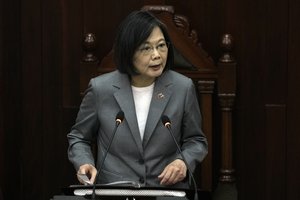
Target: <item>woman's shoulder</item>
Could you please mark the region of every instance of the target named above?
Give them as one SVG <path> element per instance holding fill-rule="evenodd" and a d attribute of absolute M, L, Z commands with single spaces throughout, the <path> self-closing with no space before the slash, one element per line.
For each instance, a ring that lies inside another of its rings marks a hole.
<path fill-rule="evenodd" d="M 90 84 L 92 84 L 94 86 L 100 86 L 100 84 L 103 88 L 103 85 L 119 85 L 121 81 L 122 82 L 123 82 L 127 81 L 128 77 L 126 74 L 121 73 L 117 70 L 103 74 L 100 75 L 91 79 Z"/>
<path fill-rule="evenodd" d="M 93 81 L 97 83 L 100 82 L 104 82 L 111 81 L 115 79 L 114 77 L 116 77 L 120 75 L 119 71 L 116 70 L 114 71 L 103 74 L 97 76 L 91 79 Z"/>
<path fill-rule="evenodd" d="M 167 71 L 166 72 L 166 78 L 172 80 L 173 83 L 185 84 L 189 84 L 193 82 L 192 81 L 191 78 L 188 77 L 180 73 L 173 70 L 169 70 Z"/>

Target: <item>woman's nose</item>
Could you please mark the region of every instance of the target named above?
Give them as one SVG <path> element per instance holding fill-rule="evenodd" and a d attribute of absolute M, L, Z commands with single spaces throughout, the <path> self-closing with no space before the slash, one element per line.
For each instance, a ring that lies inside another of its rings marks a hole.
<path fill-rule="evenodd" d="M 155 48 L 154 47 L 152 54 L 152 59 L 155 59 L 160 58 L 160 54 L 158 50 Z"/>

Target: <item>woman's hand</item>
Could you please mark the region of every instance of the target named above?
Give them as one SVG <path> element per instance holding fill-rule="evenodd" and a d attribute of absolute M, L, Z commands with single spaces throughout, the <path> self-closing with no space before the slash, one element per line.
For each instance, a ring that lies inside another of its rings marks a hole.
<path fill-rule="evenodd" d="M 95 180 L 97 172 L 97 170 L 93 165 L 89 164 L 84 164 L 83 166 L 82 164 L 77 172 L 77 178 L 79 181 L 81 183 L 86 185 L 87 184 L 93 184 Z M 85 175 L 89 178 L 89 182 L 85 180 L 84 181 L 82 177 L 81 176 L 81 175 Z"/>
<path fill-rule="evenodd" d="M 187 167 L 183 161 L 179 159 L 176 159 L 168 165 L 167 165 L 163 171 L 158 177 L 161 181 L 160 182 L 161 185 L 172 185 L 178 182 L 183 180 L 186 176 Z"/>

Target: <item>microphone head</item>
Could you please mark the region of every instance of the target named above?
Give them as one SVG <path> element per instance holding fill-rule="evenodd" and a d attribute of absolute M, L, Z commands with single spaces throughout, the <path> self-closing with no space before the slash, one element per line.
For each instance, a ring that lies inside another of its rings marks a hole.
<path fill-rule="evenodd" d="M 121 110 L 117 113 L 116 118 L 117 119 L 115 119 L 118 124 L 122 123 L 122 122 L 124 119 L 124 112 Z"/>
<path fill-rule="evenodd" d="M 166 127 L 171 125 L 171 123 L 169 117 L 165 115 L 164 114 L 161 118 L 163 125 L 166 126 Z"/>

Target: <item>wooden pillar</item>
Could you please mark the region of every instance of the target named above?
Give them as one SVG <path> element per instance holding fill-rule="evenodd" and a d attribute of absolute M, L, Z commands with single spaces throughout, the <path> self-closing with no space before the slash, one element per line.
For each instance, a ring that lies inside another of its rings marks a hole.
<path fill-rule="evenodd" d="M 221 39 L 221 46 L 223 50 L 223 53 L 218 63 L 218 94 L 221 110 L 221 121 L 222 125 L 221 130 L 222 130 L 221 137 L 221 165 L 219 181 L 221 183 L 234 183 L 235 181 L 233 162 L 232 155 L 233 155 L 232 140 L 233 133 L 232 124 L 232 115 L 236 93 L 236 63 L 231 53 L 233 45 L 233 37 L 229 34 L 224 34 Z"/>
<path fill-rule="evenodd" d="M 213 122 L 212 123 L 213 118 L 212 114 L 213 112 L 212 105 L 213 99 L 212 95 L 213 95 L 215 81 L 211 80 L 202 80 L 198 81 L 198 89 L 201 101 L 200 102 L 200 106 L 202 114 L 202 116 L 206 116 L 202 118 L 202 127 L 208 141 L 208 154 L 203 162 L 202 161 L 201 168 L 201 189 L 208 190 L 206 191 L 211 191 L 212 189 L 212 184 L 213 174 L 212 170 L 213 166 L 212 160 L 213 150 L 211 143 L 212 145 L 213 126 L 212 128 Z"/>

